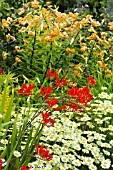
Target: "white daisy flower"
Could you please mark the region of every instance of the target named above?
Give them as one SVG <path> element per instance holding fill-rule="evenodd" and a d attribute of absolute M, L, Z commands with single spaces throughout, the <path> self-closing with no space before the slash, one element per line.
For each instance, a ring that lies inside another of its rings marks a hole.
<path fill-rule="evenodd" d="M 107 160 L 103 160 L 101 163 L 101 167 L 104 169 L 109 169 L 111 164 L 111 163 L 110 159 L 105 159 Z"/>
<path fill-rule="evenodd" d="M 13 151 L 15 152 L 13 153 L 16 158 L 17 156 L 17 158 L 21 156 L 21 153 L 17 151 Z"/>

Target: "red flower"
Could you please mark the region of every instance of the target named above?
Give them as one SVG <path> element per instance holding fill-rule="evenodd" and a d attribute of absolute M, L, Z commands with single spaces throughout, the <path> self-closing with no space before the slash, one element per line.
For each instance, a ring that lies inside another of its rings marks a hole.
<path fill-rule="evenodd" d="M 74 86 L 71 90 L 67 90 L 68 94 L 71 96 L 76 97 L 75 100 L 76 98 L 75 102 L 81 104 L 79 103 L 84 104 L 85 104 L 85 105 L 93 99 L 93 97 L 90 93 L 89 89 L 86 87 L 81 88 L 83 89 L 79 89 L 75 87 Z M 68 104 L 71 105 L 69 107 L 73 106 L 72 107 L 74 106 L 72 104 Z M 75 110 L 77 110 L 79 109 L 75 107 Z"/>
<path fill-rule="evenodd" d="M 49 151 L 47 146 L 46 151 L 41 144 L 40 148 L 37 143 L 36 146 L 35 144 L 37 154 L 42 157 L 42 158 L 47 160 L 48 161 L 52 159 L 53 157 L 53 155 L 49 154 Z"/>
<path fill-rule="evenodd" d="M 70 108 L 74 111 L 78 111 L 76 110 L 82 111 L 82 109 L 77 102 L 77 100 L 75 104 L 75 101 L 70 100 L 69 105 L 68 103 L 69 108 Z"/>
<path fill-rule="evenodd" d="M 47 72 L 46 78 L 50 78 L 51 79 L 57 76 L 57 74 L 58 74 L 56 70 L 54 70 L 53 74 L 49 68 Z"/>
<path fill-rule="evenodd" d="M 23 84 L 20 90 L 17 90 L 17 91 L 20 96 L 29 96 L 30 95 L 32 90 L 35 88 L 34 84 L 32 84 L 28 86 L 25 84 Z"/>
<path fill-rule="evenodd" d="M 21 170 L 30 170 L 30 168 L 25 167 L 27 166 L 23 166 L 22 165 Z"/>
<path fill-rule="evenodd" d="M 63 104 L 62 107 L 53 108 L 55 109 L 53 110 L 59 111 L 63 110 L 67 110 L 67 106 Z"/>
<path fill-rule="evenodd" d="M 66 110 L 67 109 L 66 105 L 63 104 L 62 106 L 62 110 Z"/>
<path fill-rule="evenodd" d="M 49 86 L 48 86 L 47 90 L 45 86 L 43 87 L 41 87 L 40 92 L 41 95 L 45 95 L 46 99 L 47 98 L 49 97 L 51 93 L 54 88 Z"/>
<path fill-rule="evenodd" d="M 47 97 L 46 102 L 47 102 L 49 107 L 56 105 L 58 100 L 54 98 L 52 98 L 51 102 Z"/>
<path fill-rule="evenodd" d="M 2 159 L 0 157 L 0 170 L 2 170 Z"/>
<path fill-rule="evenodd" d="M 53 109 L 56 111 L 61 111 L 61 108 L 59 107 Z"/>
<path fill-rule="evenodd" d="M 78 97 L 79 102 L 85 104 L 85 105 L 93 99 L 93 95 L 91 94 L 89 89 L 87 87 L 83 87 L 83 88 L 79 90 Z"/>
<path fill-rule="evenodd" d="M 3 71 L 1 67 L 0 70 L 0 74 L 4 72 Z"/>
<path fill-rule="evenodd" d="M 72 89 L 68 90 L 67 91 L 69 95 L 73 96 L 77 96 L 79 91 L 80 90 L 76 87 L 72 87 Z"/>
<path fill-rule="evenodd" d="M 93 77 L 89 76 L 88 79 L 88 84 L 94 86 L 96 85 L 96 81 Z"/>
<path fill-rule="evenodd" d="M 53 119 L 51 118 L 49 113 L 46 113 L 42 112 L 43 122 L 45 124 L 51 124 L 49 125 L 54 126 L 55 119 Z"/>
<path fill-rule="evenodd" d="M 66 85 L 66 78 L 63 78 L 60 82 L 60 80 L 57 76 L 56 78 L 56 87 L 60 87 L 58 86 L 63 87 Z"/>

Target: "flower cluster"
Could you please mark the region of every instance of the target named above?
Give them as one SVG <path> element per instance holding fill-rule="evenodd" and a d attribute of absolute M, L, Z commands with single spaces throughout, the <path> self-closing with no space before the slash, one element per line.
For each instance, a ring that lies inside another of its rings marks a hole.
<path fill-rule="evenodd" d="M 94 86 L 96 85 L 96 81 L 93 77 L 89 76 L 88 79 L 88 84 Z"/>
<path fill-rule="evenodd" d="M 91 94 L 89 89 L 86 86 L 82 88 L 73 87 L 69 90 L 67 90 L 65 91 L 65 88 L 64 88 L 67 84 L 67 81 L 65 77 L 61 80 L 59 79 L 58 74 L 56 70 L 55 69 L 53 73 L 49 68 L 47 74 L 47 76 L 46 77 L 51 79 L 52 78 L 52 81 L 55 85 L 55 87 L 49 85 L 47 89 L 44 85 L 44 87 L 41 87 L 40 91 L 40 95 L 46 98 L 46 102 L 47 102 L 49 108 L 57 104 L 59 105 L 60 103 L 60 107 L 54 107 L 54 110 L 65 110 L 66 108 L 66 106 L 68 106 L 74 110 L 82 110 L 82 107 L 87 105 L 87 103 L 91 101 L 93 99 L 93 95 Z M 59 103 L 59 100 L 57 98 L 53 98 L 49 99 L 49 98 L 53 92 L 54 93 L 57 88 L 62 89 L 63 87 L 64 93 L 65 93 L 67 91 L 67 93 L 69 96 L 70 97 L 66 96 L 68 97 L 62 102 L 62 99 Z M 56 79 L 53 80 L 53 78 L 54 78 Z"/>
<path fill-rule="evenodd" d="M 17 91 L 20 96 L 29 96 L 30 95 L 32 90 L 35 88 L 34 84 L 32 84 L 28 86 L 25 84 L 23 84 L 20 90 L 17 90 Z"/>
<path fill-rule="evenodd" d="M 41 144 L 40 148 L 37 143 L 35 146 L 36 146 L 36 151 L 38 155 L 42 158 L 48 160 L 46 161 L 50 161 L 53 157 L 53 155 L 49 154 L 48 146 L 45 150 Z"/>
<path fill-rule="evenodd" d="M 49 85 L 46 89 L 45 85 L 44 87 L 41 87 L 40 90 L 40 95 L 46 97 L 44 98 L 48 98 L 53 90 L 54 88 L 50 86 Z"/>
<path fill-rule="evenodd" d="M 80 104 L 82 104 L 86 106 L 88 102 L 89 102 L 93 99 L 93 95 L 92 95 L 87 87 L 80 88 L 80 89 L 76 87 L 72 87 L 69 91 L 68 89 L 67 92 L 70 96 L 71 98 L 72 96 L 72 98 L 69 103 L 69 107 L 75 110 L 79 110 L 80 109 L 81 111 L 81 108 Z"/>
<path fill-rule="evenodd" d="M 53 119 L 50 117 L 50 113 L 48 113 L 44 112 L 46 113 L 42 112 L 43 122 L 46 126 L 48 124 L 54 126 L 55 119 Z"/>
<path fill-rule="evenodd" d="M 49 69 L 48 68 L 46 78 L 48 78 L 52 79 L 58 75 L 57 71 L 55 69 L 53 72 Z"/>

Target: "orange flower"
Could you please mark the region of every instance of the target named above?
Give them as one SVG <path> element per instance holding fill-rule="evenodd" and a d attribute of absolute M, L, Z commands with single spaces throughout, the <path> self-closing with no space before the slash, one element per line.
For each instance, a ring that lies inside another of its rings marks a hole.
<path fill-rule="evenodd" d="M 52 38 L 59 35 L 59 30 L 57 29 L 55 30 L 51 33 L 50 34 L 51 39 Z"/>
<path fill-rule="evenodd" d="M 35 1 L 31 3 L 31 6 L 36 9 L 37 7 L 38 9 L 39 3 L 36 1 Z"/>
<path fill-rule="evenodd" d="M 101 36 L 102 38 L 106 38 L 107 37 L 107 33 L 105 32 L 101 32 Z"/>
<path fill-rule="evenodd" d="M 108 53 L 105 51 L 106 50 L 100 52 L 100 58 L 103 59 L 105 53 Z"/>
<path fill-rule="evenodd" d="M 80 22 L 76 21 L 73 26 L 74 29 L 77 29 L 79 25 L 79 23 Z"/>
<path fill-rule="evenodd" d="M 49 6 L 53 3 L 51 1 L 49 2 L 50 1 L 46 2 L 46 5 Z"/>
<path fill-rule="evenodd" d="M 97 36 L 98 42 L 98 44 L 102 45 L 103 44 L 103 40 L 101 39 Z"/>
<path fill-rule="evenodd" d="M 21 50 L 19 46 L 16 46 L 14 47 L 15 49 L 18 53 L 22 52 L 22 48 Z"/>
<path fill-rule="evenodd" d="M 100 26 L 100 23 L 96 21 L 92 20 L 91 21 L 91 25 L 94 27 Z"/>
<path fill-rule="evenodd" d="M 81 67 L 82 67 L 82 63 L 80 63 L 78 64 L 74 67 L 76 70 L 82 70 Z"/>
<path fill-rule="evenodd" d="M 4 50 L 2 53 L 2 56 L 3 60 L 6 60 L 8 53 L 7 54 Z"/>
<path fill-rule="evenodd" d="M 66 48 L 66 52 L 71 54 L 75 53 L 75 49 Z"/>
<path fill-rule="evenodd" d="M 26 39 L 23 39 L 24 44 L 28 44 L 30 42 Z"/>
<path fill-rule="evenodd" d="M 2 19 L 2 27 L 7 28 L 8 30 L 9 26 L 8 22 L 4 19 Z"/>
<path fill-rule="evenodd" d="M 19 20 L 18 21 L 20 25 L 25 25 L 26 23 L 25 19 L 21 17 L 17 19 Z"/>
<path fill-rule="evenodd" d="M 62 35 L 65 39 L 66 38 L 68 37 L 68 34 L 65 32 L 63 32 Z"/>
<path fill-rule="evenodd" d="M 80 73 L 81 72 L 79 72 L 76 70 L 75 69 L 74 73 L 77 77 L 81 78 L 82 77 Z"/>
<path fill-rule="evenodd" d="M 96 33 L 95 29 L 93 29 L 95 28 L 91 26 L 88 30 L 90 32 L 95 32 Z"/>
<path fill-rule="evenodd" d="M 16 57 L 15 56 L 15 61 L 19 63 L 23 61 L 19 58 L 17 57 Z"/>
<path fill-rule="evenodd" d="M 10 35 L 9 32 L 6 36 L 6 38 L 14 41 L 15 39 L 15 37 Z"/>
<path fill-rule="evenodd" d="M 88 25 L 88 19 L 84 18 L 80 21 L 80 23 L 81 25 L 86 26 Z"/>
<path fill-rule="evenodd" d="M 45 38 L 45 41 L 48 42 L 52 42 L 53 41 L 51 37 L 49 36 Z"/>
<path fill-rule="evenodd" d="M 113 22 L 110 22 L 109 25 L 109 30 L 113 30 Z"/>
<path fill-rule="evenodd" d="M 35 36 L 35 32 L 31 31 L 28 31 L 28 35 L 33 36 Z"/>
<path fill-rule="evenodd" d="M 97 34 L 95 33 L 92 34 L 92 35 L 87 38 L 87 39 L 92 40 L 96 39 L 97 38 Z"/>
<path fill-rule="evenodd" d="M 86 44 L 87 43 L 83 43 L 79 45 L 81 46 L 80 50 L 83 52 L 87 50 L 88 50 L 88 48 Z"/>

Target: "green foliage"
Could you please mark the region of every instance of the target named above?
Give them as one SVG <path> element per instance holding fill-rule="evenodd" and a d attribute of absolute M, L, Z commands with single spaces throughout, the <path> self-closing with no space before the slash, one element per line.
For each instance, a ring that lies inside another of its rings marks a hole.
<path fill-rule="evenodd" d="M 9 14 L 10 7 L 8 3 L 3 0 L 1 0 L 0 3 L 0 18 L 6 16 L 6 18 Z"/>

